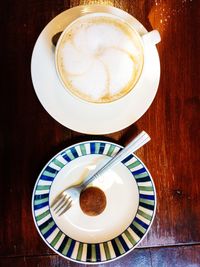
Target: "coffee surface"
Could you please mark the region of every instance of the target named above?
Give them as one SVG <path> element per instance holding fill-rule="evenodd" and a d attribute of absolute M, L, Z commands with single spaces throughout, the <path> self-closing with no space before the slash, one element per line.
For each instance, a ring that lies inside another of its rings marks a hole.
<path fill-rule="evenodd" d="M 86 16 L 82 17 L 70 25 L 65 32 L 58 46 L 57 53 L 57 65 L 60 76 L 66 88 L 70 90 L 74 94 L 80 98 L 87 101 L 100 103 L 113 101 L 121 97 L 127 93 L 133 88 L 139 77 L 143 66 L 143 51 L 141 43 L 137 33 L 129 25 L 117 18 L 111 16 L 101 15 L 95 16 Z"/>

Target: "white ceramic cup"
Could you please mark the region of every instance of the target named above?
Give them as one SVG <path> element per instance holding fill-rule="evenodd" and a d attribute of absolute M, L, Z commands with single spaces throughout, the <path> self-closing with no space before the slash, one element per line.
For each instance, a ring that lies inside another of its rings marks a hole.
<path fill-rule="evenodd" d="M 116 99 L 111 100 L 113 99 L 112 98 L 107 101 L 95 101 L 86 99 L 86 98 L 76 94 L 73 90 L 69 89 L 64 80 L 59 69 L 59 65 L 60 65 L 58 54 L 62 44 L 63 44 L 66 33 L 72 28 L 74 24 L 81 23 L 82 20 L 85 19 L 92 17 L 98 17 L 100 16 L 111 17 L 117 21 L 123 22 L 126 26 L 127 28 L 127 25 L 136 33 L 139 41 L 142 47 L 143 48 L 144 48 L 144 44 L 153 45 L 155 45 L 160 42 L 161 38 L 159 33 L 157 30 L 153 30 L 141 36 L 134 27 L 135 26 L 131 25 L 118 16 L 109 14 L 107 13 L 100 13 L 96 12 L 98 13 L 91 13 L 80 17 L 71 22 L 64 30 L 59 38 L 59 39 L 56 46 L 55 55 L 55 63 L 57 74 L 59 78 L 59 79 L 66 91 L 81 101 L 85 101 L 91 103 L 99 103 L 103 104 L 108 103 L 119 100 L 121 98 L 127 95 L 131 91 L 133 90 L 140 79 L 143 69 L 143 64 L 145 60 L 144 49 L 143 50 L 143 58 L 142 67 L 136 81 L 134 83 L 132 87 L 126 92 L 121 96 Z"/>

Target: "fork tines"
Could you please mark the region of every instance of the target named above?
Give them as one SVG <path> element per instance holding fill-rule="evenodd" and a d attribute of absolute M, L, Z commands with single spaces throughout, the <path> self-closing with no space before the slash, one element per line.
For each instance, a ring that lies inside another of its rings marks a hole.
<path fill-rule="evenodd" d="M 52 202 L 51 207 L 55 212 L 59 216 L 60 216 L 64 213 L 70 208 L 72 204 L 72 200 L 71 197 L 64 194 L 62 196 L 62 194 L 58 196 L 57 196 L 55 200 Z"/>

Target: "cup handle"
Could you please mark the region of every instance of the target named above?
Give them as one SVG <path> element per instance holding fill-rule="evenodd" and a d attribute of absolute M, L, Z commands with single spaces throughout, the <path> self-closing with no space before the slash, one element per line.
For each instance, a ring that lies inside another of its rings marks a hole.
<path fill-rule="evenodd" d="M 152 44 L 154 45 L 158 44 L 161 40 L 161 38 L 160 34 L 157 30 L 153 30 L 143 35 L 142 38 L 145 43 L 147 42 Z"/>

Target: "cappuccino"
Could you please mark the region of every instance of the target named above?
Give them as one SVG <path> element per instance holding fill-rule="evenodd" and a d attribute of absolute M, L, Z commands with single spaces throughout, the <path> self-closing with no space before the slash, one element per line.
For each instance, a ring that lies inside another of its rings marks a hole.
<path fill-rule="evenodd" d="M 56 63 L 58 74 L 65 88 L 78 97 L 86 101 L 97 103 L 102 103 L 111 102 L 120 98 L 133 89 L 139 78 L 143 67 L 143 49 L 139 34 L 129 25 L 117 17 L 108 14 L 100 13 L 96 13 L 83 16 L 71 23 L 64 31 L 60 38 L 56 48 Z"/>

